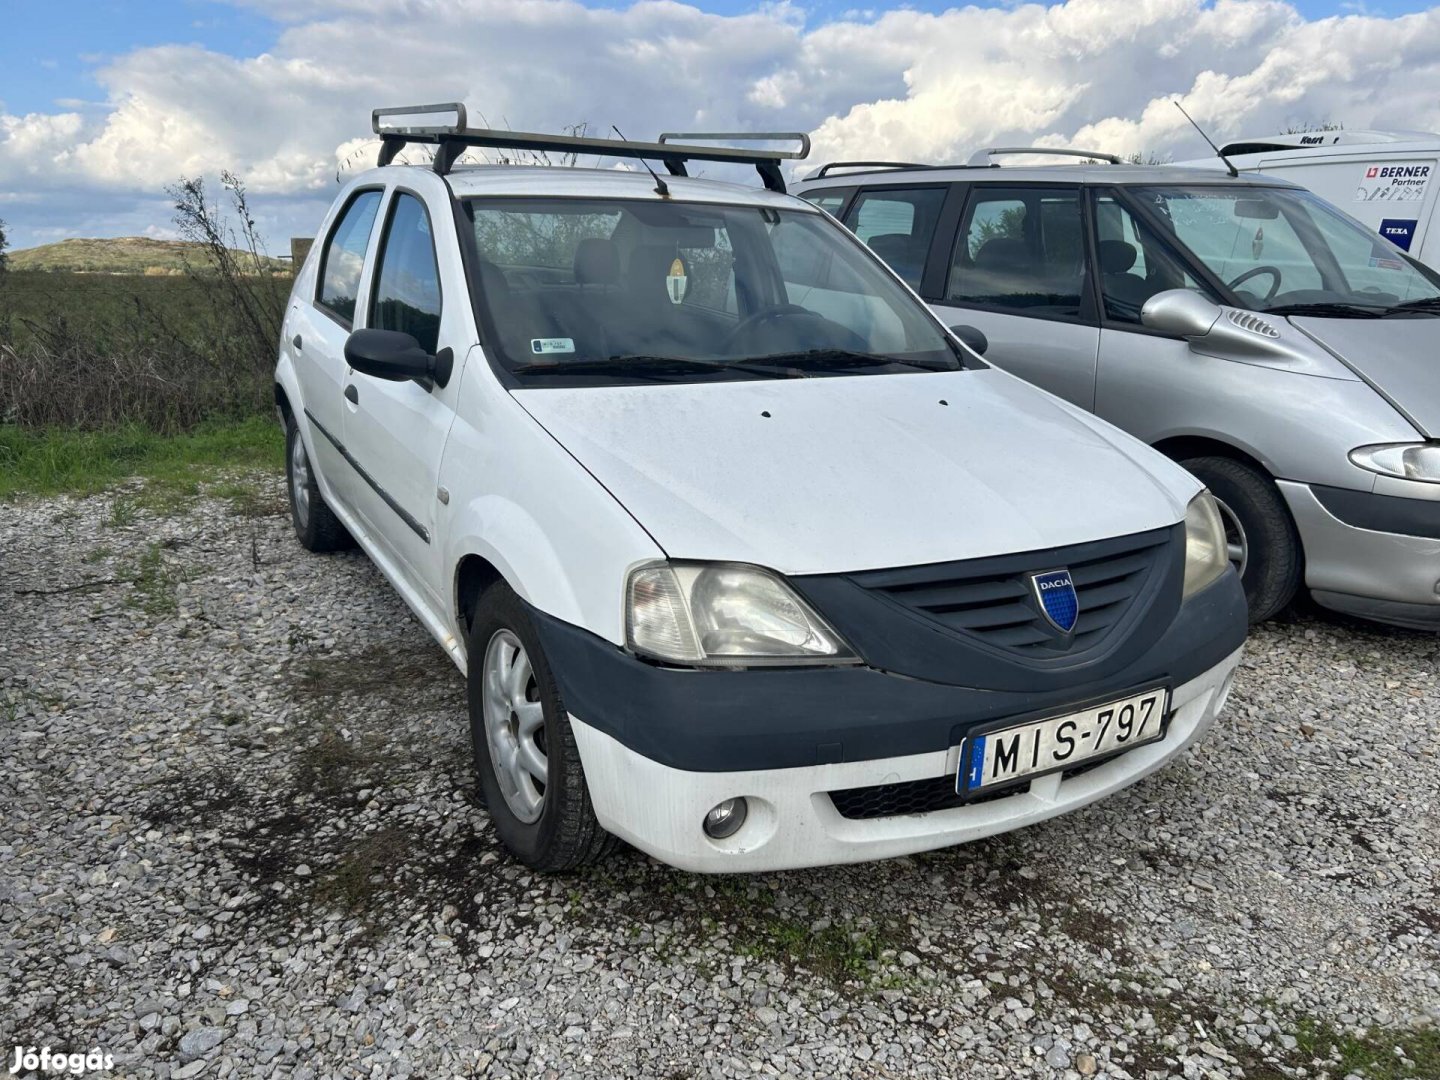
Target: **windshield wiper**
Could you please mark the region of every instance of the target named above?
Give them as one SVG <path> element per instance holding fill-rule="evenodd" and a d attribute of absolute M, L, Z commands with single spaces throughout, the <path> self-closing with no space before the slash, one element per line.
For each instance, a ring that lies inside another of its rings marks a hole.
<path fill-rule="evenodd" d="M 1276 315 L 1353 318 L 1378 318 L 1385 314 L 1385 308 L 1337 302 L 1316 302 L 1287 304 L 1262 309 L 1263 313 Z"/>
<path fill-rule="evenodd" d="M 1385 310 L 1384 315 L 1420 313 L 1425 314 L 1440 315 L 1440 296 L 1433 296 L 1407 301 L 1391 306 Z"/>
<path fill-rule="evenodd" d="M 928 371 L 952 371 L 961 369 L 958 362 L 953 366 L 947 364 L 841 349 L 813 349 L 792 353 L 767 355 L 754 358 L 754 364 L 789 364 L 808 371 L 830 369 L 841 369 L 896 364 Z"/>
<path fill-rule="evenodd" d="M 610 375 L 662 381 L 678 376 L 700 372 L 726 372 L 739 371 L 771 378 L 803 377 L 803 372 L 736 362 L 713 361 L 689 358 L 636 354 L 562 362 L 553 364 L 529 363 L 511 369 L 515 375 Z"/>

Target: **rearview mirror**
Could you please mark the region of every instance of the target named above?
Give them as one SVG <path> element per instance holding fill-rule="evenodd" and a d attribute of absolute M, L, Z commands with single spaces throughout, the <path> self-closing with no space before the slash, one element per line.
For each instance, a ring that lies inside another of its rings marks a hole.
<path fill-rule="evenodd" d="M 988 348 L 988 338 L 982 331 L 971 325 L 962 324 L 949 327 L 952 333 L 976 354 L 983 356 Z"/>
<path fill-rule="evenodd" d="M 1279 209 L 1277 205 L 1264 199 L 1238 199 L 1233 205 L 1233 214 L 1237 219 L 1273 220 L 1279 218 Z"/>
<path fill-rule="evenodd" d="M 453 352 L 447 347 L 434 355 L 428 354 L 412 335 L 398 331 L 375 329 L 361 329 L 351 333 L 345 342 L 344 355 L 347 362 L 353 369 L 376 378 L 399 382 L 412 379 L 433 382 L 443 387 L 448 382 L 453 366 Z"/>
<path fill-rule="evenodd" d="M 1172 289 L 1155 294 L 1144 303 L 1141 313 L 1141 321 L 1144 326 L 1162 333 L 1184 338 L 1201 337 L 1208 333 L 1222 314 L 1220 307 L 1198 293 L 1185 289 Z"/>

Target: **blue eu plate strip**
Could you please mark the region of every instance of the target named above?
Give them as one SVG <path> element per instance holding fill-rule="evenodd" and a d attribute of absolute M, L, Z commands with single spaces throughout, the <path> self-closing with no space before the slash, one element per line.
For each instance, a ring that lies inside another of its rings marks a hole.
<path fill-rule="evenodd" d="M 987 736 L 982 735 L 971 740 L 968 767 L 961 773 L 961 779 L 963 784 L 962 791 L 973 790 L 979 786 L 982 778 L 985 755 L 985 745 Z"/>

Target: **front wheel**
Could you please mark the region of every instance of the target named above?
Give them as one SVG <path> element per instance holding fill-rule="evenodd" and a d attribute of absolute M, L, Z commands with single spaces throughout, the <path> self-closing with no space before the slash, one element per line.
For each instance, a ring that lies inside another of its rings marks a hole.
<path fill-rule="evenodd" d="M 513 591 L 503 581 L 488 588 L 477 602 L 468 637 L 467 690 L 477 782 L 501 842 L 519 859 L 538 871 L 569 871 L 606 855 L 615 843 L 594 816 L 573 730 L 528 611 Z"/>
<path fill-rule="evenodd" d="M 1301 584 L 1303 565 L 1298 533 L 1281 494 L 1269 476 L 1244 462 L 1222 457 L 1209 456 L 1187 459 L 1180 463 L 1208 487 L 1219 505 L 1231 563 L 1239 573 L 1248 604 L 1250 623 L 1258 623 L 1281 612 L 1292 601 Z"/>

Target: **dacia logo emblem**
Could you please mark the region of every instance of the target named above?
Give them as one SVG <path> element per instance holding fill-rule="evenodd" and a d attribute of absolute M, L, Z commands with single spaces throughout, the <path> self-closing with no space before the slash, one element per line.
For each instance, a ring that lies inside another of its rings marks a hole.
<path fill-rule="evenodd" d="M 1068 568 L 1030 575 L 1033 591 L 1046 618 L 1060 631 L 1067 634 L 1073 630 L 1078 619 L 1079 607 L 1076 591 Z"/>

